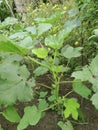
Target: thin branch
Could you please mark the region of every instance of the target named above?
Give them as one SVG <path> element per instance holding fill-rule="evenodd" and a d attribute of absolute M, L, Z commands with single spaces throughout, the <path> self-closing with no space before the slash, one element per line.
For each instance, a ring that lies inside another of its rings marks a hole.
<path fill-rule="evenodd" d="M 15 17 L 12 9 L 8 1 L 9 0 L 5 0 L 5 2 L 8 7 L 10 11 L 12 16 Z"/>

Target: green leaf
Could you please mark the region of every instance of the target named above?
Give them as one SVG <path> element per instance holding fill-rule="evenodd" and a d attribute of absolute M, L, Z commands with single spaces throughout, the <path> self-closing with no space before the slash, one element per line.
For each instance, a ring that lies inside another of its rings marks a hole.
<path fill-rule="evenodd" d="M 91 77 L 92 75 L 88 68 L 88 66 L 83 67 L 83 70 L 81 71 L 77 71 L 72 73 L 72 77 L 75 77 L 73 78 L 78 79 L 82 81 L 88 81 Z"/>
<path fill-rule="evenodd" d="M 43 91 L 38 94 L 40 94 L 40 98 L 45 98 L 48 92 L 43 92 Z"/>
<path fill-rule="evenodd" d="M 30 26 L 25 29 L 26 31 L 31 33 L 32 35 L 36 36 L 37 34 L 36 26 Z"/>
<path fill-rule="evenodd" d="M 25 106 L 24 113 L 24 114 L 21 120 L 20 121 L 19 126 L 18 124 L 17 130 L 23 130 L 29 125 L 33 125 L 33 126 L 37 124 L 41 118 L 41 113 L 37 108 L 36 106 L 27 106 L 26 108 Z"/>
<path fill-rule="evenodd" d="M 0 26 L 0 29 L 4 28 L 8 26 L 17 24 L 18 22 L 19 21 L 15 18 L 13 17 L 7 17 L 2 23 Z"/>
<path fill-rule="evenodd" d="M 14 107 L 12 106 L 8 106 L 4 112 L 2 112 L 2 114 L 5 118 L 11 122 L 19 122 L 20 121 L 20 117 L 18 113 Z"/>
<path fill-rule="evenodd" d="M 52 65 L 51 70 L 57 73 L 64 72 L 65 71 L 65 67 L 64 69 L 63 65 L 61 65 L 55 66 L 57 65 L 53 66 Z"/>
<path fill-rule="evenodd" d="M 94 94 L 93 95 L 91 98 L 92 104 L 96 107 L 94 108 L 98 109 L 98 92 Z"/>
<path fill-rule="evenodd" d="M 67 99 L 67 101 L 65 101 L 64 105 L 66 109 L 64 111 L 64 117 L 67 118 L 71 115 L 72 115 L 73 119 L 77 120 L 78 118 L 78 109 L 80 106 L 80 105 L 77 101 L 76 99 L 72 98 L 71 99 Z"/>
<path fill-rule="evenodd" d="M 79 12 L 79 9 L 78 8 L 74 8 L 70 10 L 69 9 L 68 13 L 70 17 L 76 16 Z"/>
<path fill-rule="evenodd" d="M 82 81 L 88 81 L 93 84 L 93 85 L 97 87 L 98 83 L 98 54 L 92 61 L 90 65 L 88 66 L 84 66 L 82 70 L 83 71 L 77 71 L 72 73 L 72 77 L 75 77 L 75 79 L 80 79 Z"/>
<path fill-rule="evenodd" d="M 71 30 L 81 25 L 81 21 L 78 19 L 76 18 L 70 21 L 69 19 L 65 24 L 65 28 L 69 29 L 68 28 Z"/>
<path fill-rule="evenodd" d="M 19 41 L 19 44 L 17 44 L 21 47 L 30 49 L 33 48 L 33 42 L 31 37 L 29 36 L 25 37 L 23 40 Z"/>
<path fill-rule="evenodd" d="M 62 48 L 61 52 L 62 56 L 66 57 L 66 58 L 70 59 L 74 57 L 78 57 L 82 54 L 80 52 L 82 49 L 82 47 L 73 48 L 72 46 L 68 45 L 66 45 L 66 46 Z"/>
<path fill-rule="evenodd" d="M 63 40 L 58 37 L 59 36 L 54 36 L 50 35 L 49 37 L 45 38 L 45 45 L 50 47 L 54 49 L 60 49 L 61 48 L 63 44 Z"/>
<path fill-rule="evenodd" d="M 1 64 L 0 65 L 0 104 L 4 104 L 9 105 L 13 104 L 18 100 L 22 102 L 29 101 L 32 99 L 33 99 L 33 93 L 32 88 L 35 84 L 35 82 L 33 78 L 29 79 L 30 74 L 25 65 L 21 66 L 23 65 L 20 66 L 19 62 L 16 60 L 16 62 L 14 62 L 15 60 L 14 58 L 13 62 L 5 62 Z"/>
<path fill-rule="evenodd" d="M 12 40 L 14 39 L 21 40 L 23 39 L 28 35 L 27 32 L 17 32 L 13 34 L 8 37 Z"/>
<path fill-rule="evenodd" d="M 28 49 L 26 49 L 16 45 L 6 37 L 2 35 L 0 35 L 0 52 L 10 52 L 18 54 L 20 54 L 24 55 L 28 53 Z"/>
<path fill-rule="evenodd" d="M 91 90 L 83 84 L 80 82 L 79 83 L 77 79 L 77 82 L 74 82 L 73 85 L 73 90 L 84 98 L 88 99 L 88 96 L 91 95 Z"/>
<path fill-rule="evenodd" d="M 59 120 L 58 125 L 62 130 L 74 130 L 74 129 L 70 121 L 68 121 L 64 123 L 61 121 L 60 122 Z"/>
<path fill-rule="evenodd" d="M 41 23 L 40 25 L 39 23 L 37 30 L 38 28 L 38 35 L 42 35 L 42 34 L 50 29 L 51 29 L 52 25 L 52 24 L 45 23 Z"/>
<path fill-rule="evenodd" d="M 41 66 L 39 67 L 38 68 L 34 70 L 34 74 L 37 76 L 39 76 L 45 74 L 48 70 L 48 68 Z"/>
<path fill-rule="evenodd" d="M 45 99 L 39 99 L 38 108 L 40 111 L 44 111 L 48 106 L 48 104 Z"/>
<path fill-rule="evenodd" d="M 98 29 L 94 29 L 94 33 L 97 37 L 98 35 Z"/>
<path fill-rule="evenodd" d="M 48 53 L 47 49 L 45 48 L 36 48 L 38 49 L 33 49 L 32 52 L 34 54 L 39 58 L 42 58 L 43 59 L 47 57 Z"/>

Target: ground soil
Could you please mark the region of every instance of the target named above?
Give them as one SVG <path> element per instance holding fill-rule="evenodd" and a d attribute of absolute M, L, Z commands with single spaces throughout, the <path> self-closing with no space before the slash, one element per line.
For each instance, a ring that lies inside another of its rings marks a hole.
<path fill-rule="evenodd" d="M 86 117 L 86 124 L 78 123 L 73 121 L 74 130 L 98 130 L 98 110 L 95 109 L 93 105 L 91 105 L 91 102 L 87 100 L 82 99 L 78 96 L 75 94 L 69 96 L 74 97 L 74 96 L 78 97 L 79 101 L 81 105 L 81 108 L 83 112 Z M 41 120 L 37 125 L 33 127 L 34 126 L 29 126 L 29 127 L 25 129 L 28 130 L 61 130 L 57 125 L 58 120 L 60 119 L 56 112 L 52 111 L 53 110 L 48 110 L 46 113 L 45 117 L 41 119 Z M 17 130 L 17 124 L 11 123 L 10 123 L 6 120 L 0 115 L 0 124 L 1 124 L 3 129 L 6 130 Z M 17 108 L 19 111 L 20 115 L 24 114 L 23 113 L 23 109 L 25 105 L 26 106 L 29 104 L 19 104 L 18 103 Z M 61 87 L 61 91 L 60 89 L 62 96 L 64 93 L 64 88 L 66 92 L 67 91 L 68 91 L 70 87 L 71 89 L 71 85 L 67 85 L 66 89 L 63 87 L 65 86 Z M 47 82 L 46 80 L 44 83 Z M 44 78 L 43 82 L 45 80 Z"/>

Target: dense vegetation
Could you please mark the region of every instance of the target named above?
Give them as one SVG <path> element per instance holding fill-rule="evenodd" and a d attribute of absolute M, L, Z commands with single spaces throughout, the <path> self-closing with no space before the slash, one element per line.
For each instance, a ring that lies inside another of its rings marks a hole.
<path fill-rule="evenodd" d="M 21 16 L 16 13 L 13 15 L 17 17 L 11 17 L 12 14 L 7 7 L 7 11 L 4 5 L 6 5 L 5 1 L 0 3 L 0 14 L 2 10 L 1 18 L 0 29 L 0 112 L 9 121 L 14 123 L 18 123 L 17 130 L 22 130 L 26 128 L 30 125 L 34 126 L 45 116 L 45 112 L 49 110 L 54 110 L 59 114 L 60 118 L 57 125 L 63 130 L 74 130 L 70 117 L 74 120 L 78 122 L 85 122 L 85 119 L 81 110 L 81 106 L 77 97 L 70 96 L 72 93 L 76 93 L 76 95 L 79 95 L 86 100 L 90 100 L 95 107 L 95 109 L 98 109 L 98 100 L 97 102 L 98 94 L 98 2 L 91 0 L 83 0 L 77 1 L 69 0 L 62 3 L 52 3 L 39 1 L 36 7 L 31 3 L 27 8 L 27 13 Z M 29 104 L 24 107 L 24 115 L 21 117 L 19 114 L 19 110 L 17 110 L 17 104 L 23 102 Z M 63 96 L 60 92 L 61 87 L 64 91 L 68 83 L 71 87 L 66 91 Z M 41 82 L 41 78 L 49 80 L 49 83 L 45 82 Z M 29 105 L 36 99 L 37 101 L 33 105 Z M 12 5 L 10 2 L 10 8 Z M 4 130 L 1 127 L 0 130 Z M 6 17 L 9 15 L 10 17 Z"/>

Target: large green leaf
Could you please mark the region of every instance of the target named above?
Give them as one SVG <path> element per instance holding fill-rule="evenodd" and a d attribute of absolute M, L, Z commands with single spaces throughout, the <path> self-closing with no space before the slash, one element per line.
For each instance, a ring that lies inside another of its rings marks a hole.
<path fill-rule="evenodd" d="M 28 48 L 29 49 L 33 48 L 33 41 L 31 37 L 29 36 L 25 37 L 23 40 L 19 41 L 19 44 L 18 45 L 24 48 Z"/>
<path fill-rule="evenodd" d="M 34 36 L 38 35 L 37 34 L 36 26 L 30 26 L 24 29 L 28 32 L 29 32 Z"/>
<path fill-rule="evenodd" d="M 82 81 L 88 81 L 92 76 L 91 72 L 89 71 L 88 66 L 83 67 L 83 70 L 81 71 L 77 71 L 72 73 L 72 77 L 75 77 L 75 79 L 80 79 Z"/>
<path fill-rule="evenodd" d="M 82 83 L 77 81 L 78 82 L 74 82 L 73 85 L 73 90 L 84 98 L 88 99 L 88 96 L 91 95 L 91 90 L 83 84 Z"/>
<path fill-rule="evenodd" d="M 18 54 L 20 54 L 24 55 L 28 53 L 28 49 L 21 47 L 16 45 L 5 36 L 4 35 L 0 35 L 0 52 L 10 52 Z"/>
<path fill-rule="evenodd" d="M 82 49 L 82 47 L 79 47 L 75 48 L 69 45 L 66 45 L 66 46 L 62 48 L 61 52 L 63 56 L 69 59 L 73 58 L 74 57 L 78 57 L 82 54 L 80 52 Z"/>
<path fill-rule="evenodd" d="M 34 79 L 29 79 L 30 74 L 25 65 L 20 66 L 18 61 L 17 61 L 14 56 L 13 58 L 15 59 L 11 62 L 7 62 L 7 59 L 5 60 L 4 61 L 1 65 L 0 63 L 0 104 L 4 104 L 9 105 L 13 104 L 18 100 L 22 102 L 29 101 L 33 98 L 33 95 L 32 88 L 35 84 Z M 8 58 L 9 60 L 9 57 Z"/>
<path fill-rule="evenodd" d="M 62 130 L 74 130 L 72 125 L 70 121 L 68 121 L 64 123 L 61 121 L 60 122 L 59 120 L 58 125 Z"/>
<path fill-rule="evenodd" d="M 67 118 L 71 115 L 72 115 L 73 119 L 77 120 L 78 118 L 78 109 L 80 106 L 80 105 L 77 101 L 76 99 L 72 98 L 71 99 L 67 99 L 64 104 L 64 105 L 66 109 L 64 111 L 64 117 Z"/>
<path fill-rule="evenodd" d="M 13 39 L 20 40 L 24 39 L 28 34 L 29 33 L 25 32 L 20 31 L 22 32 L 17 32 L 9 36 L 9 37 L 12 41 Z"/>
<path fill-rule="evenodd" d="M 50 29 L 51 29 L 52 25 L 52 24 L 45 23 L 41 23 L 40 25 L 39 23 L 37 30 L 38 28 L 38 35 L 42 35 L 42 34 Z"/>
<path fill-rule="evenodd" d="M 78 19 L 76 18 L 70 21 L 69 19 L 65 24 L 65 28 L 68 28 L 72 30 L 73 29 L 81 25 L 81 21 Z"/>
<path fill-rule="evenodd" d="M 84 66 L 82 70 L 83 71 L 77 71 L 72 74 L 72 77 L 75 77 L 75 79 L 80 79 L 82 81 L 90 81 L 88 82 L 92 83 L 93 87 L 93 91 L 96 93 L 92 96 L 91 100 L 93 104 L 94 104 L 97 109 L 98 109 L 97 96 L 98 98 L 98 54 L 92 61 L 89 66 Z"/>
<path fill-rule="evenodd" d="M 25 107 L 24 112 L 24 114 L 21 120 L 20 121 L 19 126 L 18 124 L 17 130 L 23 130 L 29 125 L 33 125 L 33 126 L 37 124 L 39 121 L 41 117 L 41 113 L 37 108 L 36 106 L 27 106 L 29 107 Z"/>
<path fill-rule="evenodd" d="M 83 71 L 77 71 L 72 73 L 72 77 L 75 77 L 75 79 L 79 79 L 83 81 L 88 81 L 94 85 L 97 86 L 98 84 L 98 54 L 92 61 L 90 65 L 88 66 L 84 66 L 82 70 Z"/>
<path fill-rule="evenodd" d="M 45 45 L 50 47 L 54 49 L 60 49 L 62 47 L 63 43 L 63 39 L 61 39 L 57 36 L 54 36 L 50 35 L 49 37 L 45 38 Z"/>
<path fill-rule="evenodd" d="M 32 52 L 34 54 L 39 58 L 42 58 L 43 59 L 47 57 L 48 53 L 47 49 L 42 47 L 42 48 L 33 49 Z"/>
<path fill-rule="evenodd" d="M 11 25 L 13 25 L 18 23 L 18 19 L 17 19 L 13 17 L 7 17 L 0 25 L 0 29 L 2 29 Z"/>
<path fill-rule="evenodd" d="M 20 117 L 18 113 L 14 107 L 12 106 L 8 106 L 5 111 L 3 111 L 2 115 L 8 120 L 11 122 L 19 122 L 20 121 Z"/>

